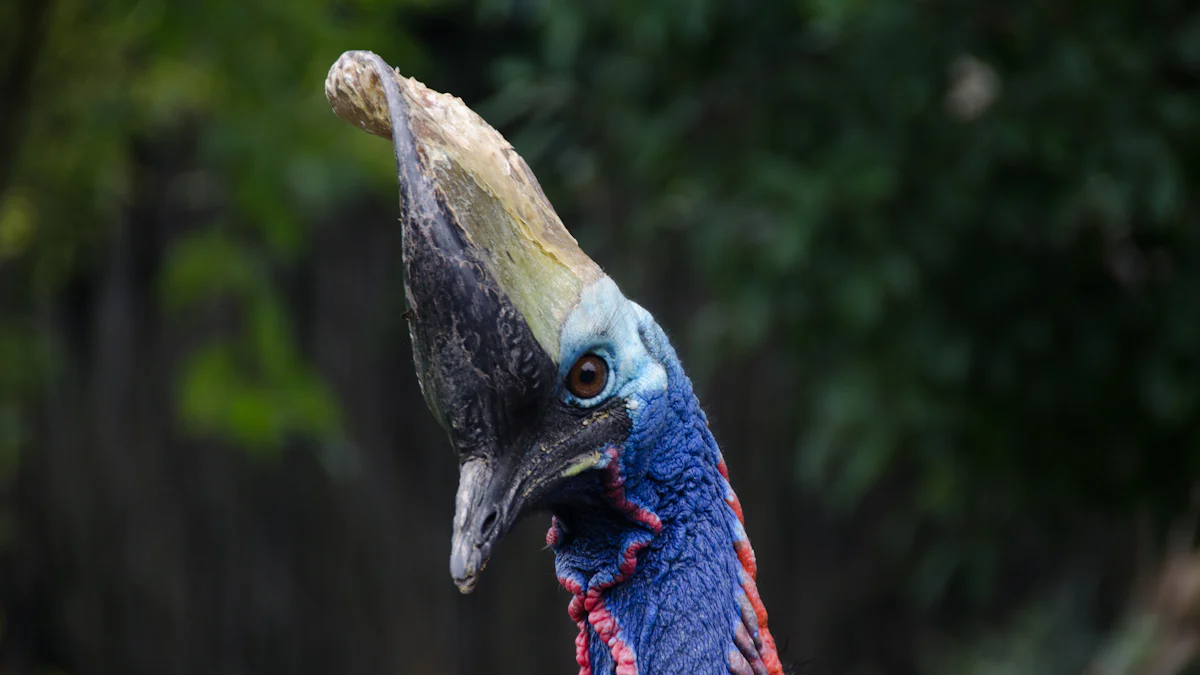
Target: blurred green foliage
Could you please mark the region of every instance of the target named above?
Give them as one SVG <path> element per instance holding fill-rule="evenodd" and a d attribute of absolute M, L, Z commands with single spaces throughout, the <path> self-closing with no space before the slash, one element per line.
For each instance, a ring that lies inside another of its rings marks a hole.
<path fill-rule="evenodd" d="M 276 449 L 291 435 L 330 436 L 338 430 L 338 410 L 326 387 L 297 352 L 278 280 L 303 255 L 311 226 L 358 188 L 390 185 L 390 162 L 371 139 L 341 135 L 324 102 L 322 81 L 330 63 L 350 44 L 386 44 L 393 53 L 412 61 L 417 51 L 392 24 L 399 10 L 394 2 L 209 3 L 144 0 L 95 3 L 78 0 L 59 0 L 48 5 L 31 85 L 19 122 L 15 157 L 0 159 L 13 164 L 11 184 L 0 186 L 0 257 L 17 269 L 8 273 L 28 309 L 64 285 L 79 269 L 93 267 L 107 240 L 139 213 L 132 200 L 138 151 L 175 146 L 176 158 L 194 167 L 190 179 L 175 185 L 198 225 L 173 246 L 162 280 L 165 307 L 178 313 L 195 313 L 226 300 L 236 308 L 236 327 L 209 336 L 179 372 L 181 421 L 197 432 L 225 437 L 249 448 Z M 6 44 L 18 45 L 18 33 L 7 36 Z M 27 30 L 14 19 L 7 30 Z M 21 54 L 8 54 L 8 63 L 17 63 Z M 14 431 L 1 436 L 15 443 Z M 38 3 L 24 3 L 33 14 Z"/>
<path fill-rule="evenodd" d="M 940 675 L 1006 675 L 1020 673 L 1027 675 L 1055 675 L 1084 672 L 1101 637 L 1087 630 L 1088 620 L 1079 612 L 1080 598 L 1064 596 L 1046 599 L 1020 610 L 1004 625 L 989 627 L 986 632 L 965 645 L 931 650 L 930 663 L 925 664 L 925 672 Z M 1133 672 L 1125 668 L 1119 668 L 1114 673 Z"/>
<path fill-rule="evenodd" d="M 860 2 L 721 3 L 705 0 L 554 2 L 550 0 L 209 2 L 137 1 L 19 0 L 0 7 L 1 66 L 21 63 L 19 26 L 42 25 L 28 93 L 8 129 L 12 156 L 0 156 L 0 473 L 9 471 L 26 439 L 25 416 L 57 363 L 39 308 L 80 270 L 96 268 L 128 219 L 142 217 L 131 197 L 147 152 L 187 166 L 180 189 L 189 224 L 156 279 L 171 320 L 199 337 L 178 372 L 178 418 L 185 428 L 263 453 L 291 438 L 337 438 L 344 414 L 305 357 L 285 297 L 287 275 L 303 262 L 315 223 L 362 194 L 394 194 L 391 157 L 378 140 L 345 127 L 328 112 L 321 85 L 327 68 L 345 49 L 370 49 L 435 88 L 461 95 L 514 142 L 586 247 L 605 254 L 627 287 L 650 293 L 662 276 L 654 245 L 681 245 L 696 305 L 678 336 L 691 370 L 702 383 L 718 366 L 770 347 L 784 358 L 793 386 L 775 393 L 779 415 L 794 417 L 796 482 L 848 513 L 890 477 L 901 477 L 908 507 L 893 514 L 884 534 L 910 573 L 914 597 L 931 604 L 959 583 L 981 601 L 993 596 L 991 575 L 1012 530 L 1031 520 L 1044 520 L 1046 537 L 1078 509 L 1122 515 L 1145 508 L 1163 523 L 1180 508 L 1200 465 L 1200 8 L 1184 0 L 1110 3 Z M 1056 614 L 1033 609 L 1031 634 L 1051 639 Z M 917 549 L 912 543 L 932 526 L 942 543 Z M 944 672 L 1000 672 L 956 664 Z"/>

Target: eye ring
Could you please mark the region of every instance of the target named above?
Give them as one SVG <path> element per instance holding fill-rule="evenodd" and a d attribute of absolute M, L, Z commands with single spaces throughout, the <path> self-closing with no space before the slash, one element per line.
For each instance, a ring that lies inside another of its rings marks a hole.
<path fill-rule="evenodd" d="M 571 368 L 566 379 L 566 388 L 572 395 L 584 400 L 594 398 L 604 390 L 608 377 L 608 366 L 605 360 L 596 354 L 589 353 L 580 357 Z"/>

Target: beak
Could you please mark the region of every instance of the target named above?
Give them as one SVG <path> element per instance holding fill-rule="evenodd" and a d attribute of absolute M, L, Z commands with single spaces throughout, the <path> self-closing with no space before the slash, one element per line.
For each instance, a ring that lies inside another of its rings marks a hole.
<path fill-rule="evenodd" d="M 462 593 L 469 593 L 473 590 L 478 577 L 490 558 L 493 547 L 514 523 L 513 502 L 508 488 L 512 481 L 508 471 L 494 471 L 494 465 L 486 458 L 474 458 L 463 464 L 460 470 L 459 486 L 456 498 L 450 565 L 451 576 Z"/>
<path fill-rule="evenodd" d="M 477 459 L 465 463 L 460 470 L 459 488 L 456 497 L 454 524 L 450 564 L 451 575 L 461 592 L 470 593 L 474 588 L 478 575 L 482 571 L 490 557 L 493 544 L 498 540 L 496 532 L 501 515 L 498 508 L 501 497 L 497 494 L 501 481 L 495 481 L 486 461 Z"/>
<path fill-rule="evenodd" d="M 494 547 L 527 511 L 544 505 L 543 499 L 557 487 L 601 464 L 605 456 L 597 449 L 628 432 L 628 421 L 622 400 L 614 400 L 594 410 L 567 420 L 561 415 L 544 415 L 540 422 L 551 420 L 548 427 L 569 428 L 565 433 L 555 434 L 559 440 L 554 446 L 538 442 L 517 444 L 508 451 L 472 453 L 461 466 L 456 501 L 450 565 L 451 575 L 461 592 L 470 593 L 491 555 Z"/>
<path fill-rule="evenodd" d="M 326 81 L 326 93 L 336 114 L 356 126 L 393 141 L 399 185 L 403 232 L 404 276 L 416 370 L 427 405 L 448 433 L 460 464 L 450 570 L 461 591 L 470 592 L 494 545 L 546 487 L 548 478 L 579 462 L 578 454 L 531 451 L 538 443 L 530 429 L 546 428 L 547 403 L 559 374 L 561 327 L 586 286 L 605 276 L 566 230 L 526 164 L 503 137 L 458 99 L 431 91 L 417 81 L 402 77 L 371 52 L 347 52 L 332 66 Z"/>

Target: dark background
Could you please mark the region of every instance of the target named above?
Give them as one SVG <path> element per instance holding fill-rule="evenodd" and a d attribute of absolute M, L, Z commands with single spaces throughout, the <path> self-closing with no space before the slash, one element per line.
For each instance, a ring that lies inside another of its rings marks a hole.
<path fill-rule="evenodd" d="M 748 3 L 701 0 L 342 0 L 5 0 L 0 5 L 0 672 L 8 674 L 573 673 L 573 627 L 542 540 L 547 519 L 533 517 L 503 543 L 474 595 L 459 596 L 447 572 L 456 462 L 418 394 L 404 322 L 395 182 L 389 145 L 334 118 L 323 98 L 324 73 L 343 50 L 368 48 L 435 89 L 459 95 L 514 142 L 585 249 L 667 328 L 695 380 L 745 508 L 773 633 L 804 675 L 1155 675 L 1184 672 L 1200 641 L 1200 566 L 1187 507 L 1200 462 L 1200 6 L 1182 0 L 1027 2 L 806 0 Z"/>

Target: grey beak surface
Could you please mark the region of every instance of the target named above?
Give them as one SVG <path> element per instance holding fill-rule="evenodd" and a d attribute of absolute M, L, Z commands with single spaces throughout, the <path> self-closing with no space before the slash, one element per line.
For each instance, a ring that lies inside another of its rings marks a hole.
<path fill-rule="evenodd" d="M 479 575 L 486 566 L 495 543 L 504 535 L 511 524 L 509 504 L 511 498 L 508 477 L 496 473 L 497 464 L 484 457 L 468 460 L 460 469 L 459 487 L 456 496 L 450 563 L 451 576 L 460 591 L 465 594 L 473 591 Z"/>

